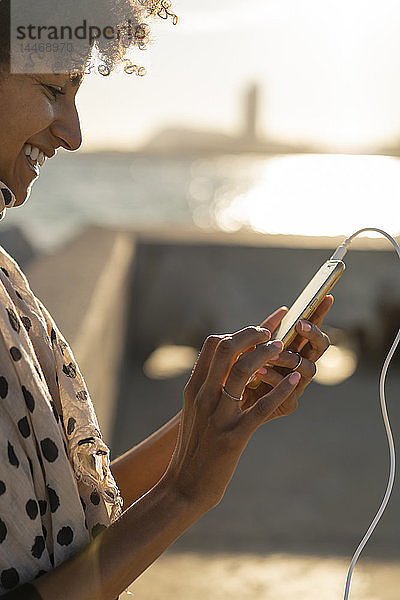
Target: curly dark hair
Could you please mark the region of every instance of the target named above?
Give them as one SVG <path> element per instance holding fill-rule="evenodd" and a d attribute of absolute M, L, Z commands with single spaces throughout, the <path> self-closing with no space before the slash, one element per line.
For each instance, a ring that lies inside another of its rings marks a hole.
<path fill-rule="evenodd" d="M 120 63 L 124 60 L 128 49 L 136 47 L 142 50 L 146 48 L 151 40 L 150 36 L 151 30 L 146 20 L 160 18 L 165 20 L 171 19 L 174 26 L 178 21 L 178 17 L 171 9 L 171 0 L 96 0 L 96 13 L 107 17 L 111 23 L 115 23 L 117 36 L 110 39 L 104 35 L 90 41 L 84 52 L 74 54 L 69 70 L 73 74 L 84 71 L 90 59 L 93 52 L 97 52 L 99 58 L 108 74 Z M 0 0 L 0 71 L 10 72 L 10 4 L 12 0 Z M 145 71 L 143 67 L 132 65 L 134 72 L 139 75 L 143 75 Z"/>

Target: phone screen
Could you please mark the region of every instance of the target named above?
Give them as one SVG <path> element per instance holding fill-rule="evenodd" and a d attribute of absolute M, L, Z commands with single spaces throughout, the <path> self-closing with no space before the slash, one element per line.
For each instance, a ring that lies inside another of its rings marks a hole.
<path fill-rule="evenodd" d="M 341 261 L 336 261 L 328 260 L 322 266 L 308 284 L 291 307 L 272 336 L 273 339 L 280 339 L 283 343 L 286 350 L 298 334 L 295 328 L 297 322 L 301 319 L 309 319 L 318 307 L 327 294 L 332 288 L 340 277 L 345 269 L 345 264 Z M 257 376 L 253 376 L 246 385 L 249 387 L 254 388 L 258 387 L 260 381 Z"/>
<path fill-rule="evenodd" d="M 310 317 L 339 278 L 345 269 L 345 264 L 341 261 L 326 261 L 305 288 L 282 320 L 280 325 L 273 335 L 274 339 L 278 339 L 282 340 L 285 346 L 288 346 L 297 334 L 294 328 L 299 319 L 303 318 L 307 319 Z"/>

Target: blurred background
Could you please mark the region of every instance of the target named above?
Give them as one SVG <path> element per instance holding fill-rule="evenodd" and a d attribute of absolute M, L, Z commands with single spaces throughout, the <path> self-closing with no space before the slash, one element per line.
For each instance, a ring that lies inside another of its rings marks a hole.
<path fill-rule="evenodd" d="M 218 1 L 175 0 L 173 7 L 180 20 L 175 27 L 169 19 L 152 24 L 153 41 L 146 51 L 136 50 L 132 59 L 148 71 L 144 78 L 122 72 L 105 77 L 95 73 L 88 74 L 77 96 L 84 140 L 78 153 L 59 152 L 43 169 L 26 205 L 9 210 L 1 226 L 0 241 L 26 272 L 33 289 L 51 311 L 78 359 L 114 458 L 167 422 L 182 406 L 182 390 L 204 338 L 211 332 L 222 333 L 260 322 L 279 305 L 289 305 L 343 237 L 366 225 L 383 228 L 396 237 L 399 233 L 400 171 L 400 4 L 394 0 L 258 0 L 250 6 L 245 0 Z M 247 447 L 222 503 L 190 529 L 130 587 L 140 600 L 165 598 L 253 600 L 332 599 L 341 598 L 349 560 L 383 497 L 388 474 L 387 444 L 379 409 L 378 386 L 380 368 L 400 323 L 400 284 L 398 259 L 388 243 L 371 234 L 355 241 L 346 259 L 347 269 L 334 291 L 335 303 L 325 323 L 333 345 L 318 363 L 318 373 L 291 418 L 274 421 L 257 431 Z M 400 493 L 396 485 L 388 508 L 357 566 L 352 586 L 352 600 L 397 600 L 400 581 Z M 388 376 L 387 393 L 395 440 L 400 443 L 400 363 L 395 354 Z"/>

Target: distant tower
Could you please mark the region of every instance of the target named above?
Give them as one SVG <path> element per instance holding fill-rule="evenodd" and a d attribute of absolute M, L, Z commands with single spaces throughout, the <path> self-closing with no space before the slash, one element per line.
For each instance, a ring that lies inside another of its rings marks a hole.
<path fill-rule="evenodd" d="M 243 137 L 249 142 L 258 140 L 258 125 L 259 95 L 260 87 L 254 83 L 249 85 L 245 95 L 244 104 L 244 126 Z"/>

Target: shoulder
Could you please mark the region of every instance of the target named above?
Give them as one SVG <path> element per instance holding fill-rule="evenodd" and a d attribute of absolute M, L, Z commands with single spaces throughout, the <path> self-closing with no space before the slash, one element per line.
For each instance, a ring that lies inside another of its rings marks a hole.
<path fill-rule="evenodd" d="M 15 280 L 19 282 L 22 286 L 27 288 L 31 291 L 29 286 L 28 279 L 15 259 L 0 245 L 0 270 L 11 280 Z"/>
<path fill-rule="evenodd" d="M 28 279 L 15 259 L 0 245 L 0 280 L 3 284 L 3 290 L 9 295 L 5 297 L 9 297 L 14 303 L 32 311 L 41 322 L 43 326 L 47 329 L 46 309 L 40 300 L 35 295 L 30 286 Z"/>

